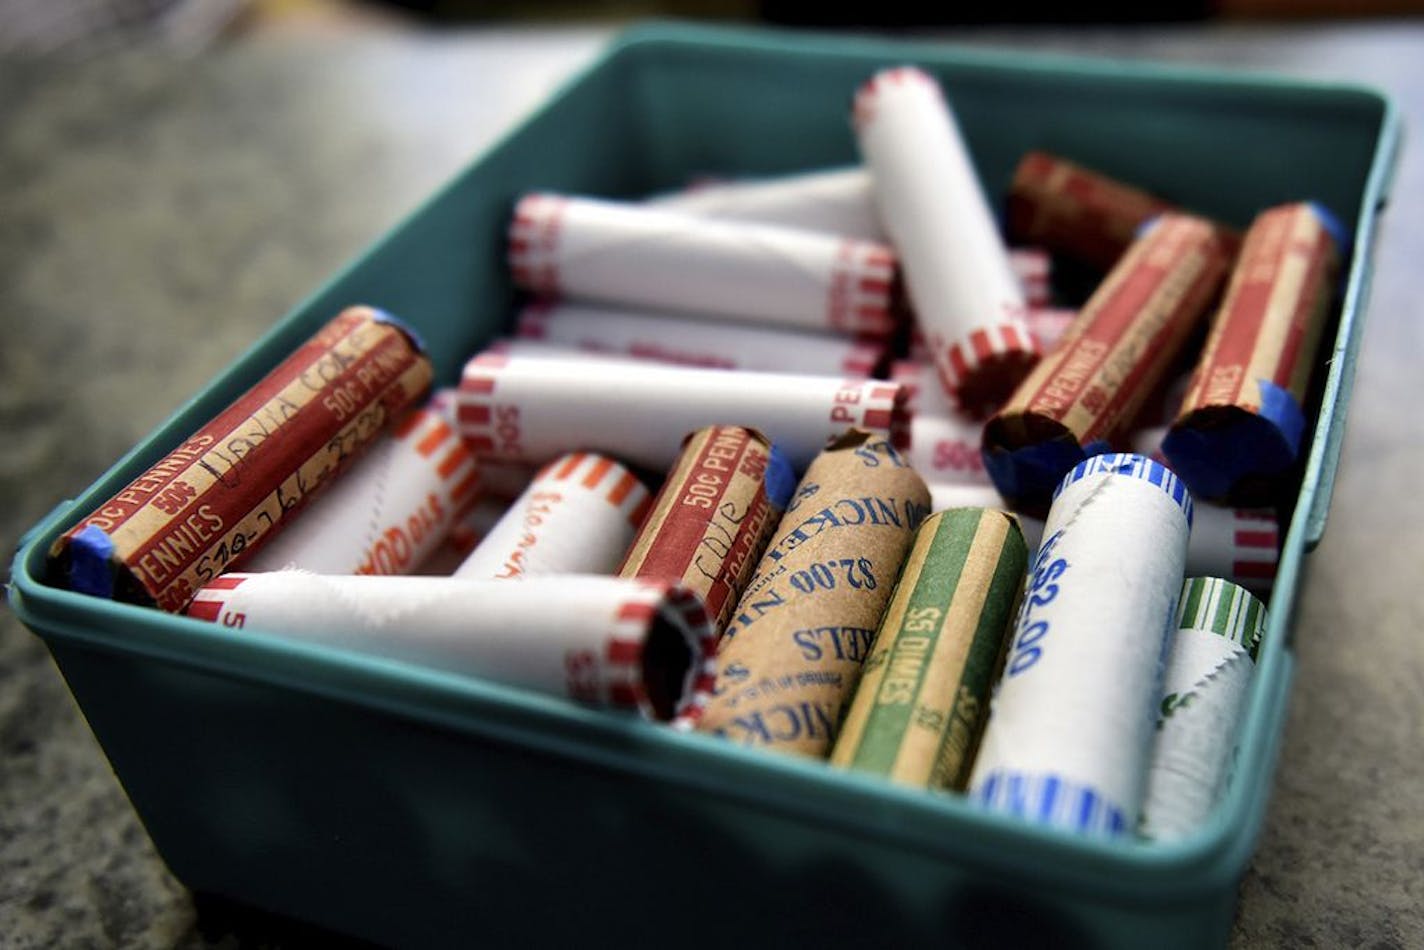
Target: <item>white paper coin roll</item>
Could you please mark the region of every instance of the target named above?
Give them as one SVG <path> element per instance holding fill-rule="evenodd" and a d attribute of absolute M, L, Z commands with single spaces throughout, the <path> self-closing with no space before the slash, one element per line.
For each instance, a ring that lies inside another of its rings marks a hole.
<path fill-rule="evenodd" d="M 1183 839 L 1201 826 L 1225 791 L 1259 644 L 1267 621 L 1263 604 L 1242 588 L 1221 579 L 1197 577 L 1184 583 L 1174 641 L 1163 679 L 1157 729 L 1139 828 L 1145 837 L 1165 841 Z"/>
<path fill-rule="evenodd" d="M 459 514 L 444 540 L 413 573 L 420 575 L 450 577 L 478 544 L 500 520 L 511 505 L 509 499 L 479 496 Z"/>
<path fill-rule="evenodd" d="M 563 302 L 539 301 L 526 306 L 517 320 L 516 333 L 520 338 L 536 340 L 581 351 L 611 354 L 668 363 L 710 368 L 841 376 L 851 378 L 870 377 L 886 352 L 884 344 L 836 336 L 720 322 L 677 315 L 656 314 Z"/>
<path fill-rule="evenodd" d="M 715 651 L 714 634 L 699 598 L 681 586 L 655 581 L 573 575 L 529 578 L 520 583 L 429 577 L 345 577 L 283 571 L 260 574 L 228 574 L 199 591 L 187 614 L 230 627 L 255 629 L 484 678 L 596 704 L 634 709 L 651 718 L 669 720 L 680 708 Z"/>
<path fill-rule="evenodd" d="M 878 217 L 869 174 L 859 166 L 760 179 L 717 181 L 696 185 L 686 190 L 656 197 L 650 203 L 656 206 L 710 218 L 773 224 L 828 233 L 882 243 L 888 240 Z"/>
<path fill-rule="evenodd" d="M 1277 570 L 1279 550 L 1279 528 L 1276 513 L 1269 509 L 1237 509 L 1203 503 L 1194 503 L 1193 520 L 1186 558 L 1185 573 L 1194 576 L 1210 576 L 1226 578 L 1260 596 L 1268 596 Z M 946 480 L 929 482 L 932 511 L 937 512 L 953 507 L 979 507 L 1009 509 L 1008 504 L 993 486 Z M 1030 554 L 1036 551 L 1043 536 L 1044 520 L 1016 513 Z"/>
<path fill-rule="evenodd" d="M 584 449 L 603 452 L 635 465 L 666 472 L 678 454 L 686 433 L 708 425 L 731 424 L 760 429 L 799 470 L 817 455 L 827 440 L 853 426 L 889 437 L 894 444 L 903 445 L 908 436 L 901 386 L 881 380 L 841 380 L 833 377 L 761 373 L 740 373 L 624 361 L 512 356 L 486 352 L 473 357 L 465 367 L 460 386 L 458 417 L 463 436 L 480 457 L 540 463 L 569 451 Z"/>
<path fill-rule="evenodd" d="M 854 121 L 861 151 L 871 173 L 881 218 L 899 255 L 907 293 L 945 387 L 967 411 L 978 414 L 992 408 L 1008 396 L 1037 360 L 1038 349 L 1025 323 L 1025 300 L 959 130 L 935 80 L 916 68 L 904 67 L 876 73 L 855 95 Z"/>
<path fill-rule="evenodd" d="M 253 572 L 278 570 L 290 567 L 330 574 L 403 574 L 413 572 L 440 545 L 462 508 L 476 496 L 479 476 L 474 456 L 439 411 L 427 408 L 410 413 L 391 434 L 382 438 L 305 511 L 244 564 Z"/>
<path fill-rule="evenodd" d="M 613 459 L 594 453 L 569 453 L 546 466 L 453 574 L 457 577 L 475 579 L 513 579 L 546 574 L 614 574 L 651 504 L 651 494 L 635 475 Z"/>
<path fill-rule="evenodd" d="M 885 336 L 896 328 L 891 306 L 896 267 L 895 253 L 886 245 L 778 226 L 706 219 L 675 211 L 611 201 L 533 193 L 518 202 L 510 230 L 510 263 L 515 283 L 528 290 L 652 309 L 707 314 L 796 328 Z"/>
<path fill-rule="evenodd" d="M 997 690 L 969 788 L 971 798 L 989 810 L 1094 836 L 1130 834 L 1137 826 L 1160 695 L 1161 673 L 1181 591 L 1193 506 L 1185 486 L 1168 469 L 1139 455 L 1111 454 L 1086 459 L 1065 476 L 1054 497 Z"/>

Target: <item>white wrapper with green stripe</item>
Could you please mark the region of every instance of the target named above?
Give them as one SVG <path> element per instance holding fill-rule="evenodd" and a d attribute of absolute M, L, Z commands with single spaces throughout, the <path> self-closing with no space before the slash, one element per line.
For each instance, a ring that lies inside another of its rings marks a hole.
<path fill-rule="evenodd" d="M 1191 578 L 1184 583 L 1174 643 L 1164 676 L 1159 718 L 1139 830 L 1146 837 L 1162 841 L 1181 840 L 1201 826 L 1226 789 L 1235 746 L 1238 726 L 1247 697 L 1257 649 L 1265 627 L 1266 611 L 1260 601 L 1241 587 L 1219 578 Z"/>

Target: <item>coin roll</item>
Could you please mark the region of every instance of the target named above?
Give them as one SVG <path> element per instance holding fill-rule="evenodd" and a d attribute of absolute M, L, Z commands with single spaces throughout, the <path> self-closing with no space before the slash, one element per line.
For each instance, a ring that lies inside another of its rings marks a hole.
<path fill-rule="evenodd" d="M 1162 465 L 1139 455 L 1111 454 L 1084 460 L 1065 478 L 1052 504 L 1026 589 L 969 786 L 970 798 L 988 810 L 1091 836 L 1117 837 L 1134 831 L 1143 797 L 1160 693 L 1160 672 L 1170 641 L 1183 579 L 1193 503 L 1182 481 Z"/>
<path fill-rule="evenodd" d="M 1245 589 L 1219 578 L 1195 577 L 1185 581 L 1176 621 L 1176 632 L 1164 675 L 1158 719 L 1140 825 L 1143 836 L 1160 841 L 1179 840 L 1196 831 L 1207 819 L 1226 789 L 1234 748 L 1266 622 L 1265 606 Z"/>
<path fill-rule="evenodd" d="M 1306 424 L 1305 399 L 1317 351 L 1332 300 L 1344 231 L 1331 214 L 1314 203 L 1296 203 L 1269 209 L 1258 216 L 1247 233 L 1223 303 L 1213 319 L 1207 342 L 1177 415 L 1161 449 L 1197 497 L 1234 504 L 1272 503 L 1298 458 Z"/>
<path fill-rule="evenodd" d="M 916 528 L 927 512 L 928 495 L 923 482 L 885 438 L 854 429 L 830 444 L 809 467 L 741 598 L 719 645 L 716 686 L 695 726 L 743 745 L 818 757 L 829 753 L 844 703 L 849 700 Z"/>
<path fill-rule="evenodd" d="M 987 712 L 992 682 L 1025 577 L 1028 552 L 1017 522 L 1004 511 L 980 508 L 957 508 L 932 515 L 922 523 L 881 625 L 830 760 L 834 765 L 885 776 L 900 783 L 924 787 L 963 789 Z"/>

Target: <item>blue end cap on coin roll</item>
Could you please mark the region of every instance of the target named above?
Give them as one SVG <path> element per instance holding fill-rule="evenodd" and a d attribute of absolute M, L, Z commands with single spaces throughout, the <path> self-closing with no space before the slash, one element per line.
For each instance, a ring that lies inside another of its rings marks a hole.
<path fill-rule="evenodd" d="M 1320 202 L 1312 201 L 1306 203 L 1320 220 L 1322 226 L 1330 235 L 1341 258 L 1347 257 L 1352 243 L 1352 236 L 1339 217 Z"/>
<path fill-rule="evenodd" d="M 1053 493 L 1054 501 L 1069 486 L 1093 474 L 1106 473 L 1145 481 L 1162 489 L 1184 513 L 1189 529 L 1193 520 L 1193 500 L 1186 484 L 1173 470 L 1148 457 L 1133 453 L 1107 453 L 1088 458 L 1074 467 L 1062 480 Z"/>
<path fill-rule="evenodd" d="M 1091 787 L 1054 774 L 1030 774 L 1008 770 L 994 770 L 971 794 L 971 800 L 989 811 L 1013 816 L 1041 825 L 1063 829 L 1091 836 L 1120 837 L 1128 832 L 1125 814 L 1122 808 Z"/>
<path fill-rule="evenodd" d="M 1100 439 L 1083 447 L 1066 437 L 1016 449 L 984 448 L 981 453 L 986 471 L 1001 495 L 1012 502 L 1033 505 L 1049 499 L 1065 474 L 1085 458 L 1107 452 L 1110 446 Z"/>
<path fill-rule="evenodd" d="M 77 592 L 104 598 L 112 598 L 114 584 L 111 560 L 114 550 L 113 541 L 105 531 L 95 525 L 89 525 L 76 534 L 69 542 L 69 588 Z"/>
<path fill-rule="evenodd" d="M 1296 461 L 1305 427 L 1305 415 L 1290 392 L 1268 380 L 1258 380 L 1261 405 L 1258 414 L 1239 408 L 1226 407 L 1209 425 L 1194 425 L 1190 418 L 1183 424 L 1174 425 L 1162 442 L 1161 450 L 1175 469 L 1198 496 L 1209 499 L 1228 499 L 1239 483 L 1249 478 L 1268 479 L 1284 474 Z"/>
<path fill-rule="evenodd" d="M 371 309 L 377 322 L 392 326 L 407 336 L 420 354 L 428 352 L 425 342 L 419 333 L 405 321 L 380 308 L 372 307 Z"/>
<path fill-rule="evenodd" d="M 774 444 L 770 447 L 768 464 L 764 478 L 764 483 L 766 494 L 771 504 L 780 509 L 785 509 L 795 489 L 797 482 L 795 470 L 786 455 Z"/>

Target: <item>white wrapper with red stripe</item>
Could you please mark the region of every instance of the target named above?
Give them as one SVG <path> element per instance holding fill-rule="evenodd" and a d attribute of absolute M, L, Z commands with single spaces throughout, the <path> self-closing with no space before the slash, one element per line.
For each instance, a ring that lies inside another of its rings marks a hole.
<path fill-rule="evenodd" d="M 1186 574 L 1226 578 L 1260 596 L 1268 596 L 1276 574 L 1279 550 L 1277 515 L 1271 509 L 1240 509 L 1195 502 L 1193 522 L 1186 555 Z M 955 507 L 980 507 L 1008 509 L 1008 504 L 992 486 L 942 480 L 929 482 L 932 510 L 936 512 Z M 1030 554 L 1036 551 L 1043 536 L 1044 520 L 1016 512 Z"/>
<path fill-rule="evenodd" d="M 1182 482 L 1164 466 L 1137 455 L 1115 454 L 1088 458 L 1066 475 L 1055 494 L 1012 637 L 969 786 L 970 798 L 990 810 L 1089 835 L 1110 837 L 1130 834 L 1137 827 L 1160 696 L 1161 673 L 1171 642 L 1192 519 L 1192 501 Z"/>
<path fill-rule="evenodd" d="M 649 201 L 652 205 L 709 218 L 764 223 L 823 232 L 885 244 L 887 237 L 879 221 L 869 174 L 858 166 L 766 178 L 699 183 L 683 191 L 657 196 Z"/>
<path fill-rule="evenodd" d="M 896 266 L 894 251 L 884 245 L 815 232 L 769 225 L 715 220 L 649 206 L 537 193 L 519 200 L 510 229 L 510 264 L 515 283 L 530 291 L 650 309 L 703 314 L 797 328 L 886 337 L 896 328 L 891 305 Z"/>
<path fill-rule="evenodd" d="M 200 591 L 187 614 L 232 628 L 250 629 L 405 661 L 454 673 L 471 675 L 595 704 L 633 709 L 650 718 L 666 720 L 682 710 L 715 650 L 715 635 L 699 597 L 679 585 L 640 579 L 571 575 L 529 578 L 520 583 L 429 577 L 371 577 L 318 575 L 300 571 L 279 571 L 266 574 L 225 574 Z"/>
<path fill-rule="evenodd" d="M 841 376 L 849 378 L 870 377 L 886 352 L 885 344 L 830 335 L 723 322 L 680 315 L 657 314 L 557 301 L 538 301 L 525 307 L 518 319 L 515 333 L 522 339 L 536 340 L 580 351 L 614 355 L 696 367 Z"/>
<path fill-rule="evenodd" d="M 967 410 L 979 415 L 1003 400 L 1037 360 L 1038 350 L 1024 321 L 1026 302 L 956 123 L 934 78 L 911 66 L 877 73 L 855 94 L 854 122 L 863 158 L 872 175 L 880 216 L 900 256 L 907 293 L 946 390 Z"/>
<path fill-rule="evenodd" d="M 572 450 L 594 450 L 661 472 L 674 462 L 686 433 L 708 425 L 733 424 L 760 429 L 798 469 L 810 463 L 828 439 L 853 426 L 889 437 L 894 444 L 903 445 L 907 435 L 902 386 L 879 380 L 845 380 L 821 376 L 760 373 L 740 373 L 613 360 L 586 360 L 482 353 L 467 362 L 461 381 L 457 414 L 462 435 L 479 456 L 540 463 Z"/>
<path fill-rule="evenodd" d="M 910 447 L 902 454 L 928 483 L 954 483 L 980 486 L 993 484 L 983 464 L 980 446 L 984 423 L 957 410 L 935 378 L 933 368 L 914 360 L 898 360 L 891 364 L 889 375 L 892 381 L 903 384 L 908 390 L 907 402 L 910 415 Z"/>
<path fill-rule="evenodd" d="M 651 503 L 651 494 L 635 475 L 613 459 L 594 453 L 568 453 L 547 465 L 453 574 L 457 577 L 475 579 L 514 579 L 547 574 L 611 574 L 616 571 Z"/>
<path fill-rule="evenodd" d="M 403 574 L 412 572 L 440 545 L 461 510 L 476 498 L 479 477 L 474 456 L 440 412 L 427 408 L 410 413 L 390 435 L 383 437 L 302 514 L 243 565 L 256 573 L 292 567 L 329 574 Z"/>

